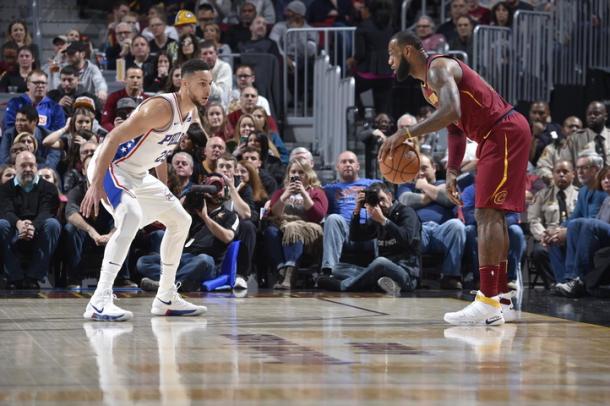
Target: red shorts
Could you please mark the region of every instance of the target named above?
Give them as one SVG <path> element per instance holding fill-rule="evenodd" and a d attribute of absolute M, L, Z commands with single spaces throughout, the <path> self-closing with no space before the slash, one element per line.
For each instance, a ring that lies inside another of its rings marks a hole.
<path fill-rule="evenodd" d="M 525 210 L 525 197 L 527 178 L 527 170 L 531 141 L 531 133 L 529 125 L 524 116 L 513 110 L 497 123 L 478 146 L 477 153 L 478 162 L 477 164 L 475 208 L 491 208 L 514 212 L 521 212 Z"/>

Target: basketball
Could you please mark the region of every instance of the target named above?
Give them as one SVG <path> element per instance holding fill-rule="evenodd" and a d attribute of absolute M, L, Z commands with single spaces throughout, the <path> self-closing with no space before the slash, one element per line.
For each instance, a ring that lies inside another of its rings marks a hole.
<path fill-rule="evenodd" d="M 418 174 L 420 166 L 420 159 L 418 154 L 412 143 L 404 143 L 393 149 L 391 153 L 387 155 L 384 161 L 379 160 L 379 164 L 381 173 L 386 180 L 394 184 L 402 184 L 412 181 Z"/>

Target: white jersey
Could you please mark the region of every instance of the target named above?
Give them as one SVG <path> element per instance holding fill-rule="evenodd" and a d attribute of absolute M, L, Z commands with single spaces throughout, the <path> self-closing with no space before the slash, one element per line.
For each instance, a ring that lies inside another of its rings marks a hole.
<path fill-rule="evenodd" d="M 153 97 L 146 100 L 136 108 L 136 111 L 145 103 L 154 98 L 163 98 L 171 105 L 172 113 L 171 121 L 168 127 L 160 131 L 151 129 L 135 138 L 120 145 L 112 161 L 113 165 L 128 173 L 138 177 L 146 175 L 148 171 L 166 161 L 168 157 L 179 143 L 181 138 L 187 131 L 192 121 L 192 111 L 188 112 L 187 116 L 183 119 L 183 115 L 180 109 L 177 93 L 165 93 Z"/>

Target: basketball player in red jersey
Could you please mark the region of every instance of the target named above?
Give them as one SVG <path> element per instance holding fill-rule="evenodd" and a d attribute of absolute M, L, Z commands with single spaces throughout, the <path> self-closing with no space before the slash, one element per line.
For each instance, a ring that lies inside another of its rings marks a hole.
<path fill-rule="evenodd" d="M 446 176 L 446 187 L 449 198 L 457 205 L 462 205 L 456 185 L 456 181 L 465 150 L 467 136 L 478 143 L 476 184 L 475 213 L 477 222 L 480 283 L 480 289 L 474 301 L 461 311 L 445 314 L 444 320 L 450 324 L 463 325 L 499 325 L 516 318 L 507 284 L 507 259 L 509 243 L 505 211 L 522 212 L 525 208 L 525 195 L 526 173 L 531 137 L 528 121 L 500 96 L 474 71 L 461 61 L 442 55 L 430 56 L 424 51 L 420 40 L 413 34 L 403 31 L 395 35 L 389 43 L 389 62 L 399 81 L 406 79 L 407 74 L 422 81 L 422 91 L 427 101 L 437 109 L 426 119 L 412 126 L 399 130 L 385 141 L 379 152 L 379 160 L 385 160 L 393 149 L 409 138 L 416 137 L 448 127 L 448 160 Z"/>

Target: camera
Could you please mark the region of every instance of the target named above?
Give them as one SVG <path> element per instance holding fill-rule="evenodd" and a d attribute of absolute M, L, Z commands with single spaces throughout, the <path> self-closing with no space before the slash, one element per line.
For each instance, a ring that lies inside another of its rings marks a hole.
<path fill-rule="evenodd" d="M 291 183 L 300 181 L 300 177 L 298 176 L 291 176 L 290 179 L 289 179 Z"/>
<path fill-rule="evenodd" d="M 374 190 L 366 190 L 364 191 L 365 195 L 364 202 L 368 205 L 374 207 L 374 206 L 378 206 L 380 202 L 379 195 L 378 191 Z"/>

